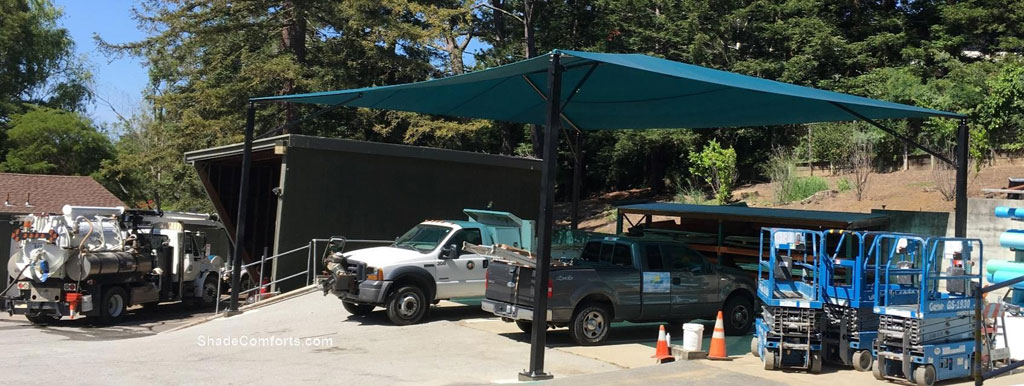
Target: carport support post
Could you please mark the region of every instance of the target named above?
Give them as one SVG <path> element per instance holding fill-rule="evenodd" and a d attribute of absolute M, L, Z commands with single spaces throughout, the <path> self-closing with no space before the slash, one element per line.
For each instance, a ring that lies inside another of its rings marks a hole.
<path fill-rule="evenodd" d="M 956 161 L 955 190 L 955 228 L 954 226 L 955 237 L 966 237 L 967 219 L 967 188 L 969 149 L 969 133 L 966 119 L 961 119 L 957 131 Z"/>
<path fill-rule="evenodd" d="M 519 381 L 534 381 L 552 379 L 552 375 L 544 372 L 544 352 L 546 344 L 547 317 L 547 294 L 550 265 L 551 244 L 553 228 L 554 191 L 557 169 L 557 160 L 560 126 L 561 126 L 560 109 L 561 73 L 560 54 L 552 53 L 548 73 L 548 93 L 547 122 L 544 142 L 542 175 L 540 199 L 540 214 L 538 218 L 538 243 L 533 296 L 534 301 L 529 370 L 519 373 Z"/>
<path fill-rule="evenodd" d="M 571 210 L 571 230 L 577 230 L 579 226 L 579 204 L 582 180 L 583 155 L 582 151 L 582 132 L 577 130 L 574 137 L 575 143 L 575 154 L 572 185 Z"/>
<path fill-rule="evenodd" d="M 242 289 L 240 281 L 244 243 L 246 232 L 247 212 L 249 193 L 248 189 L 252 159 L 252 147 L 254 132 L 254 125 L 255 107 L 253 102 L 249 102 L 246 118 L 245 136 L 242 155 L 241 176 L 239 187 L 239 202 L 236 227 L 235 247 L 233 253 L 233 263 L 231 281 L 231 296 L 228 310 L 226 315 L 230 316 L 239 313 L 238 307 L 239 293 Z"/>

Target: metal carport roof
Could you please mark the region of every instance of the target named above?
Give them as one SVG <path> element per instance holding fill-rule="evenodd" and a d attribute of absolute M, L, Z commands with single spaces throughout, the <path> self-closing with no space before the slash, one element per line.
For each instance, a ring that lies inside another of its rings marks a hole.
<path fill-rule="evenodd" d="M 783 224 L 787 226 L 820 227 L 839 229 L 864 229 L 875 226 L 887 224 L 888 220 L 886 215 L 877 214 L 791 209 L 763 208 L 736 206 L 697 205 L 674 203 L 647 203 L 621 206 L 617 208 L 623 214 L 646 214 L 677 217 L 743 222 L 770 222 Z"/>

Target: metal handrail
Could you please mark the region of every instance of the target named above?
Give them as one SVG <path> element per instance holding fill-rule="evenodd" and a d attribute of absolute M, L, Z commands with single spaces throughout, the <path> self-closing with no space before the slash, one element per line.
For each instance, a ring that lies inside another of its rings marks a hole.
<path fill-rule="evenodd" d="M 1013 279 L 982 288 L 975 292 L 975 346 L 974 375 L 975 385 L 982 385 L 984 380 L 998 376 L 1024 366 L 1024 360 L 1020 361 L 1016 361 L 1006 366 L 993 370 L 982 372 L 981 360 L 982 334 L 984 323 L 982 315 L 982 306 L 984 294 L 1024 282 L 1024 274 Z"/>
<path fill-rule="evenodd" d="M 296 248 L 270 256 L 266 256 L 266 248 L 264 248 L 264 253 L 261 259 L 241 266 L 247 268 L 260 264 L 260 269 L 259 282 L 253 287 L 239 292 L 239 296 L 260 290 L 261 291 L 269 286 L 304 275 L 306 276 L 306 286 L 310 285 L 315 275 L 312 274 L 314 263 L 314 254 L 319 243 L 330 243 L 335 242 L 340 243 L 340 249 L 343 251 L 346 244 L 350 243 L 361 244 L 389 244 L 395 242 L 391 240 L 350 239 L 339 236 L 333 236 L 326 239 L 311 239 L 307 245 Z M 263 279 L 265 275 L 265 263 L 276 259 L 280 257 L 298 252 L 303 250 L 307 250 L 307 265 L 306 269 L 283 278 L 264 283 Z M 218 285 L 215 310 L 215 314 L 220 313 L 221 291 L 221 286 Z M 259 301 L 263 299 L 256 299 Z"/>

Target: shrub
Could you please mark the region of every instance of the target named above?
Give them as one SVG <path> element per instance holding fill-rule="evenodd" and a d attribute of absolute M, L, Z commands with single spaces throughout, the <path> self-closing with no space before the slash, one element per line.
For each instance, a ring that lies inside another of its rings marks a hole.
<path fill-rule="evenodd" d="M 799 177 L 795 176 L 796 160 L 792 153 L 781 149 L 776 149 L 763 168 L 765 173 L 770 177 L 774 190 L 774 200 L 776 204 L 782 204 L 807 198 L 818 192 L 829 188 L 828 182 L 820 177 Z"/>
<path fill-rule="evenodd" d="M 829 188 L 828 182 L 824 178 L 813 176 L 808 177 L 800 177 L 794 178 L 791 182 L 791 187 L 787 190 L 788 196 L 785 198 L 787 202 L 797 201 L 805 199 L 812 196 L 819 191 L 828 190 Z"/>
<path fill-rule="evenodd" d="M 675 197 L 675 201 L 679 203 L 687 204 L 706 205 L 710 204 L 714 201 L 707 198 L 705 193 L 699 189 L 689 186 L 688 187 L 678 188 Z"/>
<path fill-rule="evenodd" d="M 714 193 L 715 199 L 719 204 L 725 204 L 729 202 L 737 178 L 736 155 L 734 148 L 722 148 L 716 140 L 712 139 L 703 149 L 700 153 L 690 153 L 690 161 L 692 165 L 690 171 L 692 175 L 710 185 Z"/>
<path fill-rule="evenodd" d="M 851 183 L 847 178 L 843 177 L 844 178 L 840 178 L 837 182 L 837 190 L 840 192 L 845 192 L 849 191 L 853 188 Z"/>

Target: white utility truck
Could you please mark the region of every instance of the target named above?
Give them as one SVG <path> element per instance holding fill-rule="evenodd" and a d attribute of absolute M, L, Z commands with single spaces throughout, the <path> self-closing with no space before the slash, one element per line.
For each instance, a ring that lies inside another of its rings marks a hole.
<path fill-rule="evenodd" d="M 80 315 L 95 317 L 102 323 L 117 323 L 125 314 L 127 307 L 134 305 L 154 305 L 161 302 L 184 300 L 203 306 L 214 304 L 224 265 L 224 258 L 210 253 L 211 247 L 207 242 L 207 232 L 225 232 L 222 224 L 205 214 L 184 213 L 142 210 L 126 210 L 122 207 L 78 207 L 65 205 L 60 215 L 26 215 L 17 220 L 21 223 L 12 236 L 15 246 L 7 266 L 12 280 L 0 295 L 3 307 L 11 314 L 23 314 L 32 322 L 38 324 Z"/>
<path fill-rule="evenodd" d="M 366 315 L 378 306 L 386 308 L 388 317 L 394 324 L 405 325 L 417 323 L 426 315 L 430 305 L 446 299 L 458 298 L 483 297 L 485 289 L 485 279 L 489 258 L 462 250 L 464 243 L 479 245 L 501 244 L 528 251 L 533 251 L 535 222 L 521 219 L 507 212 L 465 209 L 468 220 L 427 220 L 413 227 L 389 246 L 369 248 L 343 252 L 343 242 L 334 243 L 324 260 L 327 273 L 319 279 L 325 294 L 332 293 L 342 300 L 346 310 L 355 315 Z"/>

